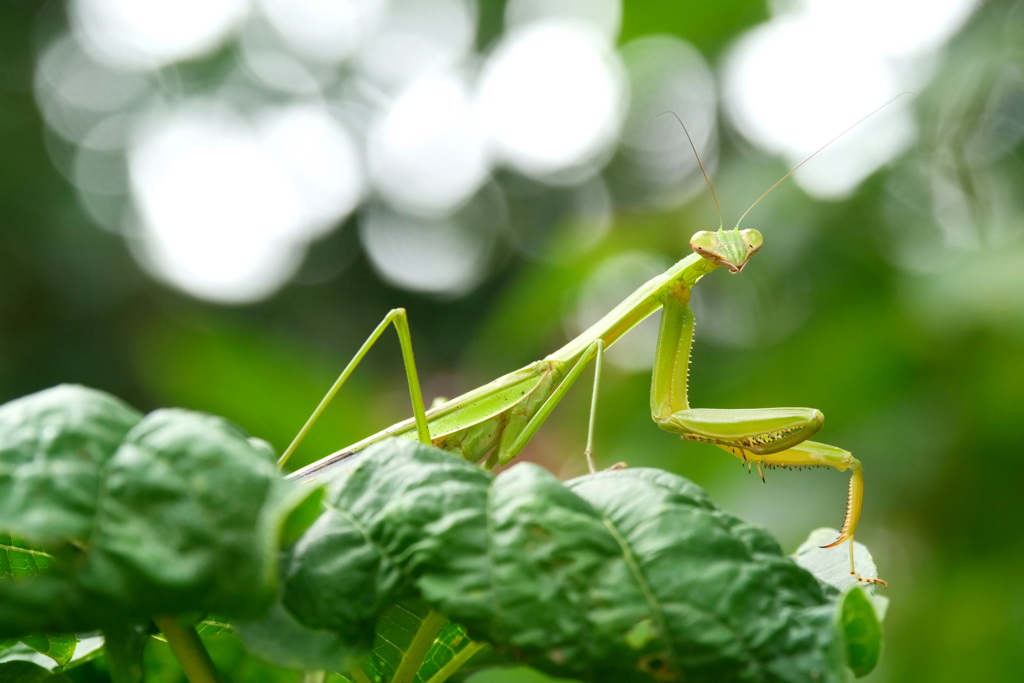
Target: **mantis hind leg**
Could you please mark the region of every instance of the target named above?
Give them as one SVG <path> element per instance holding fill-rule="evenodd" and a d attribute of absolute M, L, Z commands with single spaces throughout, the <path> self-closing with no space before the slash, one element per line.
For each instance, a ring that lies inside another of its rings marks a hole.
<path fill-rule="evenodd" d="M 389 325 L 394 325 L 400 343 L 418 436 L 420 442 L 429 445 L 431 440 L 422 393 L 416 369 L 407 317 L 405 309 L 398 308 L 390 311 L 370 335 L 353 357 L 320 402 L 278 461 L 278 466 L 283 467 L 309 431 L 322 414 L 359 363 Z"/>

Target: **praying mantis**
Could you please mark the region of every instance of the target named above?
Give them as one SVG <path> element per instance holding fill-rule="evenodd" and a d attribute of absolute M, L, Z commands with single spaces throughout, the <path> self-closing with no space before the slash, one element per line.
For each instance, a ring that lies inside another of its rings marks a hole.
<path fill-rule="evenodd" d="M 584 332 L 548 356 L 475 389 L 427 409 L 424 404 L 413 353 L 406 311 L 400 308 L 391 310 L 349 362 L 278 462 L 282 467 L 371 347 L 391 324 L 398 334 L 414 415 L 291 474 L 292 478 L 311 480 L 328 474 L 335 466 L 387 437 L 414 438 L 490 468 L 511 462 L 523 449 L 586 368 L 594 362 L 595 370 L 585 457 L 593 473 L 592 444 L 603 353 L 645 318 L 662 309 L 654 361 L 650 394 L 651 415 L 659 427 L 684 439 L 716 445 L 764 475 L 763 468 L 830 467 L 850 473 L 847 507 L 838 538 L 824 549 L 849 542 L 850 573 L 861 582 L 888 585 L 880 579 L 861 576 L 855 569 L 853 539 L 860 518 L 864 494 L 863 466 L 848 450 L 810 440 L 822 427 L 824 417 L 818 409 L 799 407 L 748 409 L 691 408 L 687 393 L 694 318 L 689 302 L 693 288 L 704 276 L 722 267 L 732 274 L 740 273 L 765 241 L 756 229 L 739 229 L 739 223 L 759 201 L 816 154 L 817 150 L 763 194 L 741 217 L 735 228 L 696 232 L 689 242 L 693 253 L 645 283 Z M 698 154 L 698 161 L 718 207 L 718 200 Z"/>

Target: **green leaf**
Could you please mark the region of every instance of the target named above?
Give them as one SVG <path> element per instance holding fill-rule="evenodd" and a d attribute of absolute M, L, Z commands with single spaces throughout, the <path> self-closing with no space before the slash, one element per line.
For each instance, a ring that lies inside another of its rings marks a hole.
<path fill-rule="evenodd" d="M 50 635 L 36 634 L 21 638 L 21 642 L 37 652 L 50 658 L 60 667 L 67 666 L 74 656 L 79 641 L 77 637 L 69 634 L 59 635 Z"/>
<path fill-rule="evenodd" d="M 830 609 L 818 583 L 783 554 L 775 541 L 764 531 L 715 508 L 701 488 L 676 475 L 653 469 L 629 469 L 586 476 L 569 483 L 569 488 L 593 504 L 620 546 L 619 555 L 603 572 L 590 593 L 602 603 L 593 620 L 610 646 L 616 645 L 616 632 L 634 635 L 636 628 L 651 629 L 659 638 L 636 653 L 662 658 L 666 665 L 651 672 L 681 674 L 688 680 L 719 680 L 728 676 L 744 680 L 841 680 L 833 631 L 827 626 Z M 611 680 L 601 672 L 598 679 Z"/>
<path fill-rule="evenodd" d="M 143 662 L 143 654 L 149 635 L 141 629 L 129 626 L 119 628 L 109 629 L 104 634 L 104 652 L 112 683 L 139 683 L 144 679 Z"/>
<path fill-rule="evenodd" d="M 492 477 L 488 473 L 446 452 L 410 443 L 388 442 L 387 446 L 372 449 L 355 468 L 338 474 L 327 486 L 324 512 L 290 551 L 283 574 L 283 605 L 309 628 L 335 630 L 354 651 L 368 652 L 373 645 L 375 621 L 386 608 L 404 596 L 415 596 L 412 580 L 422 562 L 423 548 L 437 543 L 437 538 L 431 536 L 433 519 L 453 532 L 465 523 L 477 528 Z"/>
<path fill-rule="evenodd" d="M 211 611 L 232 615 L 255 614 L 269 605 L 275 575 L 277 519 L 273 513 L 285 491 L 271 454 L 255 446 L 239 428 L 218 417 L 176 409 L 164 409 L 150 414 L 127 435 L 108 467 L 90 555 L 81 576 L 82 583 L 109 600 L 130 604 L 142 614 L 177 614 Z"/>
<path fill-rule="evenodd" d="M 102 468 L 113 455 L 125 434 L 142 419 L 142 415 L 113 396 L 93 389 L 74 385 L 61 385 L 0 405 L 0 516 L 8 530 L 16 536 L 40 543 L 63 539 L 85 540 L 91 531 L 101 479 Z"/>
<path fill-rule="evenodd" d="M 44 551 L 34 549 L 27 543 L 19 539 L 14 538 L 11 534 L 0 530 L 0 579 L 24 578 L 38 575 L 47 567 L 52 564 L 52 556 Z"/>
<path fill-rule="evenodd" d="M 466 626 L 470 636 L 545 671 L 595 681 L 842 680 L 845 673 L 832 619 L 833 608 L 818 582 L 784 555 L 768 534 L 714 508 L 700 489 L 685 479 L 657 470 L 628 470 L 599 473 L 563 484 L 539 467 L 522 463 L 496 478 L 453 455 L 401 439 L 379 443 L 328 483 L 324 513 L 295 546 L 286 561 L 284 604 L 303 624 L 336 631 L 353 650 L 368 649 L 367 636 L 387 606 L 416 592 L 443 614 Z"/>
<path fill-rule="evenodd" d="M 883 639 L 881 623 L 875 609 L 864 588 L 855 586 L 848 589 L 840 600 L 837 615 L 838 625 L 844 637 L 846 648 L 846 662 L 851 671 L 858 677 L 863 677 L 875 669 L 881 656 Z"/>
<path fill-rule="evenodd" d="M 282 507 L 285 515 L 281 528 L 279 542 L 281 546 L 288 546 L 293 545 L 320 515 L 324 493 L 323 488 L 312 486 L 293 489 L 286 498 Z"/>
<path fill-rule="evenodd" d="M 811 532 L 806 540 L 798 547 L 793 557 L 799 565 L 814 575 L 821 581 L 841 591 L 857 585 L 863 585 L 850 573 L 849 560 L 849 547 L 847 543 L 831 548 L 821 547 L 834 541 L 840 535 L 837 530 L 829 528 L 819 528 Z M 869 549 L 861 543 L 854 542 L 855 560 L 855 569 L 864 578 L 877 578 L 879 573 Z M 872 594 L 876 592 L 876 585 L 871 584 L 869 588 Z"/>
<path fill-rule="evenodd" d="M 30 529 L 47 539 L 53 563 L 39 574 L 36 569 L 8 570 L 8 577 L 38 576 L 22 580 L 0 580 L 0 634 L 23 636 L 35 632 L 68 632 L 111 628 L 147 620 L 151 616 L 217 611 L 232 616 L 257 614 L 269 607 L 275 593 L 277 543 L 286 517 L 309 493 L 287 496 L 292 487 L 281 480 L 270 448 L 221 418 L 180 410 L 155 411 L 121 434 L 129 419 L 111 420 L 117 405 L 97 392 L 76 387 L 39 393 L 0 408 L 10 432 L 0 432 L 4 455 L 16 474 L 30 467 L 25 462 L 63 462 L 78 456 L 93 464 L 99 487 L 87 476 L 58 481 L 51 492 L 27 475 L 0 478 L 0 500 L 31 478 L 59 524 L 47 528 L 40 521 L 24 523 L 16 513 L 11 518 L 12 529 Z M 27 554 L 11 544 L 3 558 L 24 562 Z M 32 433 L 10 422 L 18 415 L 35 420 Z M 64 498 L 55 494 L 75 484 L 86 490 Z M 61 402 L 73 419 L 62 417 Z M 44 453 L 32 461 L 30 453 Z"/>
<path fill-rule="evenodd" d="M 417 658 L 414 681 L 418 683 L 426 683 L 432 680 L 443 680 L 454 671 L 461 667 L 482 648 L 482 644 L 471 641 L 463 627 L 440 616 L 427 604 L 420 601 L 408 601 L 388 607 L 377 623 L 375 642 L 372 651 L 363 666 L 363 671 L 374 681 L 392 681 L 411 655 L 415 643 L 426 635 L 429 639 L 426 652 Z"/>
<path fill-rule="evenodd" d="M 261 660 L 279 667 L 301 671 L 342 670 L 352 667 L 352 661 L 363 652 L 352 652 L 345 641 L 335 633 L 325 630 L 315 630 L 302 625 L 281 603 L 276 602 L 267 613 L 258 619 L 233 621 L 233 627 L 247 649 Z"/>
<path fill-rule="evenodd" d="M 796 562 L 830 587 L 833 595 L 842 593 L 837 599 L 835 622 L 845 645 L 845 659 L 848 667 L 859 677 L 866 675 L 876 667 L 881 655 L 883 644 L 882 622 L 889 600 L 881 594 L 878 585 L 861 583 L 849 571 L 849 546 L 845 544 L 832 548 L 821 547 L 835 539 L 839 532 L 830 528 L 820 528 L 811 532 L 807 540 L 801 544 L 794 555 Z M 856 571 L 863 577 L 878 577 L 877 568 L 867 546 L 854 542 Z"/>
<path fill-rule="evenodd" d="M 46 552 L 29 548 L 28 544 L 0 531 L 0 580 L 5 579 L 26 578 L 36 576 L 52 564 L 52 557 Z M 73 657 L 79 640 L 73 635 L 34 634 L 22 637 L 20 641 L 30 648 L 54 660 L 57 665 L 62 667 L 67 665 Z M 5 648 L 0 644 L 0 652 Z M 19 642 L 15 638 L 11 643 Z"/>

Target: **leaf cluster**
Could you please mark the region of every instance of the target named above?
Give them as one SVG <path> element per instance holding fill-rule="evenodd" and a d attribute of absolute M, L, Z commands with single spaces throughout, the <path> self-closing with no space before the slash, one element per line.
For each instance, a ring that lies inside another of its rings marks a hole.
<path fill-rule="evenodd" d="M 548 673 L 591 681 L 830 681 L 871 671 L 882 640 L 874 607 L 859 587 L 843 595 L 784 555 L 767 533 L 716 508 L 699 487 L 678 476 L 650 468 L 608 471 L 562 483 L 535 464 L 519 464 L 497 477 L 444 451 L 399 439 L 379 443 L 318 486 L 289 482 L 277 471 L 271 449 L 222 418 L 181 410 L 159 410 L 145 416 L 104 392 L 64 385 L 0 406 L 0 525 L 8 534 L 0 551 L 0 638 L 0 655 L 19 641 L 67 665 L 69 635 L 100 631 L 106 636 L 107 663 L 129 662 L 156 622 L 168 637 L 210 612 L 232 623 L 233 630 L 254 655 L 284 668 L 341 672 L 356 681 L 440 681 L 483 665 L 523 662 Z M 182 660 L 186 670 L 205 664 Z"/>

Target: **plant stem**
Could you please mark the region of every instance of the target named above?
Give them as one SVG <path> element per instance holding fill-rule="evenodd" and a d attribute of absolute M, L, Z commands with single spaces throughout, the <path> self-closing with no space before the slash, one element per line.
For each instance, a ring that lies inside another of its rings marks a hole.
<path fill-rule="evenodd" d="M 447 619 L 436 610 L 431 609 L 421 623 L 412 641 L 406 651 L 392 679 L 392 683 L 412 683 L 427 653 Z"/>
<path fill-rule="evenodd" d="M 300 678 L 300 683 L 326 683 L 328 675 L 327 671 L 309 671 L 302 674 Z"/>
<path fill-rule="evenodd" d="M 219 683 L 219 678 L 210 656 L 194 628 L 182 626 L 175 617 L 155 617 L 153 621 L 162 632 L 190 683 Z"/>
<path fill-rule="evenodd" d="M 485 643 L 471 642 L 461 650 L 429 679 L 426 683 L 443 683 L 454 673 L 460 668 L 481 649 L 485 646 Z"/>
<path fill-rule="evenodd" d="M 362 670 L 358 668 L 354 668 L 351 673 L 352 680 L 353 678 L 356 683 L 372 683 L 369 678 Z"/>

